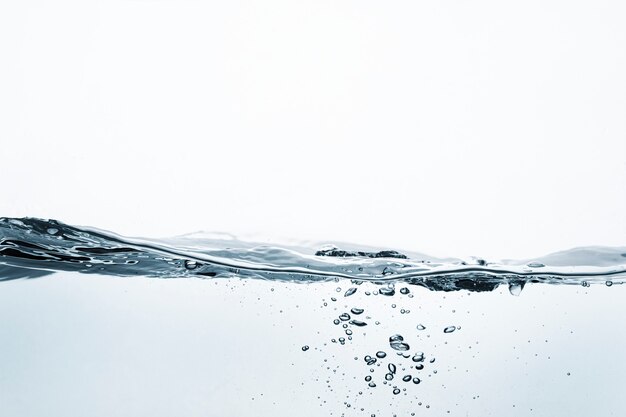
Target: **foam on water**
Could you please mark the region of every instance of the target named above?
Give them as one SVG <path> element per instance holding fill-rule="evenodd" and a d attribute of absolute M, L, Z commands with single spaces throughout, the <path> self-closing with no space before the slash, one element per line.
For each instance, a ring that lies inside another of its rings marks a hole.
<path fill-rule="evenodd" d="M 351 250 L 330 245 L 319 247 L 276 247 L 235 240 L 209 239 L 193 235 L 161 240 L 128 238 L 93 228 L 69 226 L 56 220 L 0 218 L 0 280 L 38 277 L 58 271 L 70 271 L 120 276 L 144 276 L 166 278 L 195 277 L 238 277 L 297 282 L 310 282 L 348 279 L 357 282 L 393 283 L 402 282 L 425 287 L 432 290 L 451 291 L 455 290 L 490 291 L 502 284 L 508 284 L 512 294 L 518 295 L 526 283 L 575 284 L 603 283 L 620 284 L 626 279 L 626 248 L 592 247 L 571 249 L 534 259 L 493 261 L 477 258 L 468 261 L 454 258 L 442 259 L 419 254 L 402 253 L 394 250 L 365 249 Z M 395 291 L 392 285 L 380 288 L 381 295 L 393 295 Z M 353 287 L 347 290 L 343 296 L 351 296 L 357 290 Z"/>

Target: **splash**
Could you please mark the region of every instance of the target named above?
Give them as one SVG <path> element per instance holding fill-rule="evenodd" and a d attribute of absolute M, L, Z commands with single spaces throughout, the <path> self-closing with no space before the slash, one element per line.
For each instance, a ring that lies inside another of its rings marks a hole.
<path fill-rule="evenodd" d="M 503 284 L 508 285 L 512 294 L 518 295 L 527 283 L 539 283 L 587 285 L 600 282 L 618 284 L 626 280 L 626 248 L 592 247 L 571 249 L 535 259 L 494 261 L 474 258 L 470 261 L 452 258 L 442 259 L 420 254 L 403 253 L 393 250 L 348 250 L 329 245 L 320 248 L 302 247 L 276 247 L 235 240 L 208 239 L 201 236 L 192 235 L 162 240 L 128 238 L 93 228 L 71 226 L 58 221 L 32 218 L 0 218 L 0 280 L 39 277 L 59 271 L 65 271 L 129 277 L 142 276 L 165 278 L 196 277 L 239 277 L 294 282 L 316 282 L 343 279 L 384 284 L 404 283 L 421 286 L 438 291 L 468 290 L 473 291 L 491 291 Z M 380 295 L 394 295 L 394 285 L 387 285 L 380 289 Z M 349 289 L 344 296 L 351 296 L 357 289 Z"/>

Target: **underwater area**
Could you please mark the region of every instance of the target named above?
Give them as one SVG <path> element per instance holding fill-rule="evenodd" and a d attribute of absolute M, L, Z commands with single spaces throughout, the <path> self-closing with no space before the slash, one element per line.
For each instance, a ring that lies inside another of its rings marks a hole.
<path fill-rule="evenodd" d="M 0 354 L 0 405 L 6 415 L 35 416 L 91 415 L 96 416 L 154 415 L 159 416 L 391 416 L 620 416 L 626 409 L 620 395 L 626 383 L 626 365 L 620 358 L 626 343 L 624 289 L 626 274 L 626 248 L 599 247 L 574 249 L 530 260 L 493 262 L 485 259 L 439 259 L 420 254 L 350 245 L 309 247 L 295 246 L 278 247 L 197 234 L 164 240 L 130 239 L 96 229 L 74 227 L 53 220 L 1 218 L 0 223 Z"/>

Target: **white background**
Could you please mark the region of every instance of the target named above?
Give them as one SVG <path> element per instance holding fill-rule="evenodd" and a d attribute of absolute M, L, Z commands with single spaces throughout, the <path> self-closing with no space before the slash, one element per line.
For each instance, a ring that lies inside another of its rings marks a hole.
<path fill-rule="evenodd" d="M 108 229 L 127 235 L 164 236 L 200 230 L 324 240 L 340 240 L 425 251 L 435 255 L 513 257 L 535 256 L 578 245 L 624 245 L 626 232 L 626 9 L 622 1 L 473 1 L 213 1 L 3 1 L 0 6 L 0 216 L 37 216 Z"/>

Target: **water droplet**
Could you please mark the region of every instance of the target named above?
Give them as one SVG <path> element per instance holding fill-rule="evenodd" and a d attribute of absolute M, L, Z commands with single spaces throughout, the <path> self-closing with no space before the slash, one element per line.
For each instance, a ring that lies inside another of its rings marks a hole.
<path fill-rule="evenodd" d="M 414 367 L 418 370 L 422 370 L 424 369 L 424 365 L 420 363 Z"/>
<path fill-rule="evenodd" d="M 303 347 L 302 345 L 302 351 L 307 351 L 309 350 L 309 346 L 308 345 L 304 345 Z"/>
<path fill-rule="evenodd" d="M 588 287 L 590 286 L 589 282 L 585 281 L 582 281 L 582 286 L 584 287 Z"/>
<path fill-rule="evenodd" d="M 392 363 L 389 363 L 388 365 L 388 369 L 390 373 L 395 374 L 396 372 L 396 365 Z"/>
<path fill-rule="evenodd" d="M 400 289 L 400 293 L 404 295 L 409 294 L 410 291 L 409 290 L 407 287 L 403 287 Z"/>
<path fill-rule="evenodd" d="M 366 383 L 367 382 L 371 381 L 372 377 L 369 375 L 368 374 L 365 378 Z"/>
<path fill-rule="evenodd" d="M 396 388 L 393 390 L 393 394 L 396 395 L 398 395 L 400 393 L 400 389 Z"/>
<path fill-rule="evenodd" d="M 185 260 L 184 265 L 186 269 L 191 270 L 195 269 L 198 267 L 198 263 L 195 261 L 189 260 Z"/>
<path fill-rule="evenodd" d="M 364 309 L 358 308 L 357 309 L 356 307 L 351 309 L 351 312 L 356 315 L 362 314 L 364 311 Z"/>
<path fill-rule="evenodd" d="M 382 359 L 386 357 L 386 353 L 383 351 L 378 351 L 376 354 L 377 357 Z"/>
<path fill-rule="evenodd" d="M 411 381 L 412 377 L 411 375 L 406 375 L 401 379 L 405 382 L 407 382 Z"/>
<path fill-rule="evenodd" d="M 373 382 L 369 382 L 368 386 L 372 388 L 376 387 L 376 384 Z"/>
<path fill-rule="evenodd" d="M 336 292 L 341 292 L 341 288 L 339 287 L 337 287 L 336 290 Z"/>
<path fill-rule="evenodd" d="M 389 381 L 393 380 L 393 376 L 394 377 L 392 373 L 387 373 L 385 376 L 385 380 Z"/>
<path fill-rule="evenodd" d="M 55 228 L 48 228 L 47 231 L 48 234 L 55 235 L 59 232 L 59 230 Z"/>
<path fill-rule="evenodd" d="M 613 284 L 613 282 L 609 280 L 608 279 L 605 283 L 605 284 L 607 287 L 611 287 Z"/>
<path fill-rule="evenodd" d="M 351 287 L 353 288 L 350 288 L 345 292 L 344 297 L 348 297 L 354 294 L 357 290 L 357 288 L 355 287 Z"/>
<path fill-rule="evenodd" d="M 340 324 L 340 320 L 338 319 L 334 319 L 333 322 L 335 325 L 339 325 Z"/>
<path fill-rule="evenodd" d="M 424 325 L 420 324 L 417 325 L 417 330 L 424 330 L 427 328 Z"/>
<path fill-rule="evenodd" d="M 367 361 L 367 365 L 371 366 L 375 364 L 377 361 L 377 359 L 375 358 L 369 357 L 371 358 Z"/>
<path fill-rule="evenodd" d="M 451 333 L 455 331 L 456 329 L 456 327 L 454 326 L 450 326 L 446 327 L 443 331 L 445 333 Z"/>
<path fill-rule="evenodd" d="M 413 379 L 413 383 L 415 384 L 419 384 L 421 381 L 418 377 L 414 377 Z"/>
<path fill-rule="evenodd" d="M 540 268 L 545 267 L 545 265 L 539 262 L 531 262 L 527 264 L 528 267 L 533 268 Z"/>
<path fill-rule="evenodd" d="M 353 334 L 352 330 L 348 329 L 347 330 L 346 328 L 345 333 L 349 336 Z"/>
<path fill-rule="evenodd" d="M 346 321 L 350 320 L 350 315 L 346 313 L 342 313 L 339 317 L 340 320 L 342 321 Z"/>
<path fill-rule="evenodd" d="M 349 323 L 358 327 L 362 327 L 367 325 L 367 323 L 362 321 L 356 320 L 351 320 Z"/>

